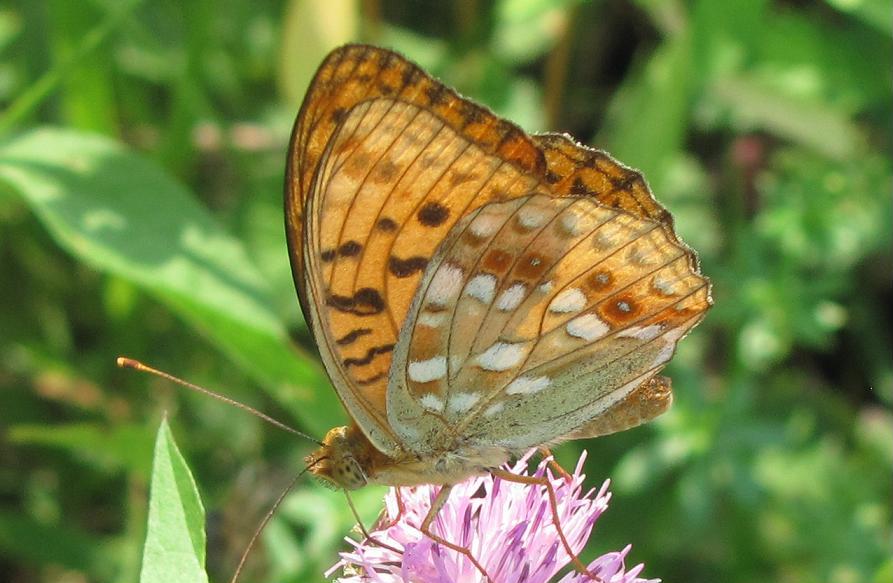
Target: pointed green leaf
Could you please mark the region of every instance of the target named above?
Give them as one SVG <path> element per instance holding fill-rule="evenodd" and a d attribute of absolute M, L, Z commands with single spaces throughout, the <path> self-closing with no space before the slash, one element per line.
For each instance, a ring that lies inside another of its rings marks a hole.
<path fill-rule="evenodd" d="M 208 581 L 205 571 L 205 553 L 204 510 L 195 483 L 183 457 L 175 444 L 167 422 L 163 419 L 157 435 L 152 473 L 147 533 L 140 579 L 141 583 L 196 583 Z"/>

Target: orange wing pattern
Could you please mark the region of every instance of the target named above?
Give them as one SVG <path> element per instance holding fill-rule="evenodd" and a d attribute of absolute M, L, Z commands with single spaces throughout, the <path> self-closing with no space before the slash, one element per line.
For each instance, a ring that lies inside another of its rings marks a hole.
<path fill-rule="evenodd" d="M 369 46 L 349 45 L 334 51 L 322 64 L 308 92 L 294 129 L 288 162 L 286 190 L 286 219 L 292 269 L 305 317 L 312 328 L 331 379 L 350 414 L 380 451 L 392 454 L 406 449 L 406 437 L 395 432 L 387 415 L 387 387 L 392 358 L 418 288 L 439 246 L 460 221 L 493 202 L 491 209 L 516 201 L 565 197 L 586 197 L 628 216 L 644 218 L 679 248 L 688 265 L 696 265 L 694 254 L 676 241 L 669 214 L 653 199 L 641 175 L 618 164 L 606 154 L 577 145 L 568 137 L 556 135 L 529 136 L 513 124 L 461 97 L 394 52 Z"/>

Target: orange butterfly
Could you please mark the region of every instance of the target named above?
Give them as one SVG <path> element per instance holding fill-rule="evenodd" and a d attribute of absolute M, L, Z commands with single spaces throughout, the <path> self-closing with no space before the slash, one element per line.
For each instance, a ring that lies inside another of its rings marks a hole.
<path fill-rule="evenodd" d="M 642 176 L 600 151 L 583 147 L 564 134 L 526 135 L 520 128 L 462 97 L 393 51 L 352 44 L 333 51 L 319 68 L 297 118 L 289 151 L 285 207 L 291 263 L 301 305 L 334 386 L 353 423 L 331 430 L 307 461 L 315 475 L 347 491 L 372 483 L 393 486 L 444 484 L 421 529 L 438 542 L 465 554 L 484 572 L 468 551 L 431 533 L 428 527 L 454 484 L 485 471 L 516 482 L 521 478 L 498 468 L 511 458 L 534 447 L 611 433 L 638 425 L 660 415 L 671 403 L 670 379 L 656 375 L 673 355 L 677 342 L 697 324 L 711 305 L 709 281 L 699 273 L 697 256 L 676 237 L 671 216 L 652 196 Z"/>

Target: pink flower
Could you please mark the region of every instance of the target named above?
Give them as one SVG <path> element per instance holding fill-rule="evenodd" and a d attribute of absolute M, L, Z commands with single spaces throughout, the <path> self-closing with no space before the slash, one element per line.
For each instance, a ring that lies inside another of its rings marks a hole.
<path fill-rule="evenodd" d="M 448 500 L 432 524 L 432 531 L 447 540 L 469 549 L 496 583 L 545 583 L 551 580 L 571 562 L 553 525 L 548 495 L 545 488 L 506 481 L 486 475 L 473 478 L 455 486 Z M 379 583 L 433 583 L 484 582 L 484 577 L 464 555 L 437 544 L 418 530 L 439 489 L 438 485 L 400 488 L 405 512 L 397 523 L 370 532 L 374 538 L 403 552 L 398 553 L 371 542 L 347 539 L 354 548 L 341 554 L 341 560 L 327 572 L 327 576 L 341 568 L 344 575 L 338 580 L 344 583 L 374 582 Z M 583 549 L 599 516 L 606 510 L 611 496 L 607 480 L 598 491 L 591 490 L 582 495 L 584 451 L 569 482 L 549 471 L 545 460 L 538 465 L 534 475 L 547 475 L 556 492 L 559 521 L 570 545 L 576 551 Z M 658 579 L 647 580 L 639 578 L 643 564 L 626 570 L 625 559 L 631 548 L 629 544 L 623 550 L 604 554 L 590 563 L 587 568 L 604 583 L 657 583 Z M 387 516 L 380 524 L 388 525 L 398 514 L 397 496 L 393 487 L 385 497 Z M 571 570 L 558 583 L 583 583 L 591 580 L 584 574 Z M 529 455 L 505 469 L 526 476 Z"/>

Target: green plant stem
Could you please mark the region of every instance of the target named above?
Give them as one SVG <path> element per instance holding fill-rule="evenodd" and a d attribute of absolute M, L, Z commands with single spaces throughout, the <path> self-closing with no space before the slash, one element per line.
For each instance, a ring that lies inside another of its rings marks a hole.
<path fill-rule="evenodd" d="M 62 80 L 76 70 L 77 66 L 82 60 L 99 47 L 109 35 L 131 12 L 143 0 L 131 0 L 119 4 L 117 9 L 110 12 L 103 21 L 85 35 L 81 43 L 70 57 L 52 67 L 18 97 L 0 116 L 0 136 L 7 134 L 25 118 L 31 114 L 60 84 Z"/>

